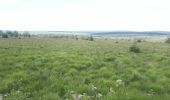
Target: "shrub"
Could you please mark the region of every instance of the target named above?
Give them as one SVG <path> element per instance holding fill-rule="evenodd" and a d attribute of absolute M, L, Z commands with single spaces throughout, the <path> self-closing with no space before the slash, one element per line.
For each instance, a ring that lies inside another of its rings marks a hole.
<path fill-rule="evenodd" d="M 139 43 L 143 41 L 140 39 L 137 40 L 138 44 Z"/>
<path fill-rule="evenodd" d="M 28 31 L 24 31 L 26 32 L 23 32 L 23 37 L 31 37 L 30 33 Z"/>
<path fill-rule="evenodd" d="M 13 32 L 8 30 L 5 32 L 9 37 L 12 37 L 13 36 Z"/>
<path fill-rule="evenodd" d="M 78 40 L 78 37 L 76 37 L 76 40 Z"/>
<path fill-rule="evenodd" d="M 170 43 L 170 38 L 166 38 L 168 39 L 164 42 L 166 43 Z"/>
<path fill-rule="evenodd" d="M 89 41 L 94 41 L 94 39 L 91 35 L 89 38 Z"/>
<path fill-rule="evenodd" d="M 13 33 L 13 37 L 18 37 L 19 35 L 18 31 L 14 31 Z"/>
<path fill-rule="evenodd" d="M 8 38 L 8 35 L 6 34 L 2 34 L 2 38 Z"/>
<path fill-rule="evenodd" d="M 129 50 L 130 52 L 139 53 L 141 52 L 140 48 L 135 44 L 133 45 L 129 48 Z"/>
<path fill-rule="evenodd" d="M 115 43 L 119 43 L 117 40 Z"/>
<path fill-rule="evenodd" d="M 116 58 L 112 56 L 108 56 L 104 58 L 104 60 L 110 62 L 111 61 L 115 61 Z"/>
<path fill-rule="evenodd" d="M 18 37 L 19 35 L 18 31 L 8 31 L 8 30 L 5 32 L 4 32 L 0 30 L 0 36 L 1 34 L 3 38 L 14 37 Z"/>
<path fill-rule="evenodd" d="M 3 33 L 0 29 L 0 37 Z"/>

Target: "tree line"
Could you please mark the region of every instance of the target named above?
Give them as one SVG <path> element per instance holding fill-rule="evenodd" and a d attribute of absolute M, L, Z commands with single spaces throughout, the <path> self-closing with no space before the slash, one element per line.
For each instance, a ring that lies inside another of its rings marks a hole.
<path fill-rule="evenodd" d="M 14 38 L 21 37 L 31 37 L 30 33 L 27 31 L 23 32 L 22 34 L 17 31 L 12 31 L 6 30 L 8 31 L 1 31 L 0 29 L 0 36 L 3 38 L 16 37 Z"/>

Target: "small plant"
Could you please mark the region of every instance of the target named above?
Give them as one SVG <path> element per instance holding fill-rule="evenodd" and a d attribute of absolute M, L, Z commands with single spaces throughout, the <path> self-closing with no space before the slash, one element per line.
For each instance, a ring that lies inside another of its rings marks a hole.
<path fill-rule="evenodd" d="M 129 48 L 129 50 L 130 52 L 139 53 L 141 52 L 140 48 L 135 44 L 133 45 Z"/>
<path fill-rule="evenodd" d="M 0 95 L 0 100 L 4 99 L 3 98 L 3 95 L 1 93 Z"/>
<path fill-rule="evenodd" d="M 115 43 L 119 43 L 117 40 Z"/>
<path fill-rule="evenodd" d="M 91 35 L 89 38 L 89 41 L 94 41 L 94 39 Z"/>
<path fill-rule="evenodd" d="M 76 41 L 77 40 L 80 38 L 76 37 Z"/>
<path fill-rule="evenodd" d="M 126 100 L 128 100 L 128 97 L 126 89 L 125 84 L 122 80 L 118 79 L 117 81 L 116 79 L 116 85 L 117 91 L 116 91 L 118 98 L 116 99 L 121 99 L 122 97 Z"/>
<path fill-rule="evenodd" d="M 137 40 L 138 44 L 139 43 L 143 41 L 140 39 Z"/>
<path fill-rule="evenodd" d="M 23 37 L 31 37 L 30 33 L 28 31 L 24 31 L 26 32 L 23 32 L 22 36 L 23 34 Z"/>
<path fill-rule="evenodd" d="M 166 43 L 170 43 L 170 38 L 166 38 L 168 39 L 164 42 Z"/>

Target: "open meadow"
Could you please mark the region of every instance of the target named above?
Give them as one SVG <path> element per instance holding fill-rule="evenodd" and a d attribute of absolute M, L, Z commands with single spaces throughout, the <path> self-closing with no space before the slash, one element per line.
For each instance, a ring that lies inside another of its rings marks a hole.
<path fill-rule="evenodd" d="M 29 38 L 0 38 L 0 99 L 7 100 L 170 100 L 170 44 L 164 43 L 163 38 L 159 39 L 162 41 L 151 41 L 151 36 L 147 42 L 147 37 L 145 41 L 139 41 L 134 39 L 114 38 L 95 38 L 91 41 L 83 39 L 61 38 L 38 38 L 33 37 Z M 134 44 L 137 48 L 137 52 L 132 50 L 131 48 Z"/>

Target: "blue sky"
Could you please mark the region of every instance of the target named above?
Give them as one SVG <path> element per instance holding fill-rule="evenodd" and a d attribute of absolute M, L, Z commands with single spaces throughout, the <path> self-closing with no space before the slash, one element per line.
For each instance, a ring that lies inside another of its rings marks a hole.
<path fill-rule="evenodd" d="M 39 30 L 54 30 L 59 31 L 63 30 L 68 31 L 79 31 L 83 30 L 90 31 L 110 31 L 119 30 L 142 31 L 170 31 L 170 0 L 0 0 L 0 30 L 33 30 L 31 31 Z"/>

